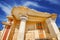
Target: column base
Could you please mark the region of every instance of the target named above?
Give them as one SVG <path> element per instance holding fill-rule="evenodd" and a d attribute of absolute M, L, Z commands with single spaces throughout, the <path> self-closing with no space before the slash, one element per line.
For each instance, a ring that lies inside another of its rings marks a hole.
<path fill-rule="evenodd" d="M 57 39 L 60 40 L 60 31 L 57 35 Z"/>

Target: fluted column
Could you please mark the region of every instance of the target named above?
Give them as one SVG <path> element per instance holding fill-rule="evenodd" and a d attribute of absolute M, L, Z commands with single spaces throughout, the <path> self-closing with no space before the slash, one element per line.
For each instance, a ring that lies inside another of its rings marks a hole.
<path fill-rule="evenodd" d="M 21 18 L 20 16 L 21 22 L 20 23 L 18 35 L 17 40 L 24 40 L 24 37 L 25 29 L 27 17 L 22 16 Z"/>
<path fill-rule="evenodd" d="M 58 27 L 55 22 L 55 21 L 50 18 L 46 20 L 46 22 L 48 26 L 50 32 L 53 37 L 57 37 L 58 39 L 57 33 L 58 35 L 59 31 Z"/>

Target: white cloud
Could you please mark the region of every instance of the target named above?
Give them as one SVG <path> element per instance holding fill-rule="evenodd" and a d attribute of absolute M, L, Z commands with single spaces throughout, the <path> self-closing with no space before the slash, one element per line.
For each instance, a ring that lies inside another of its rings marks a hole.
<path fill-rule="evenodd" d="M 60 18 L 60 15 L 57 16 Z"/>
<path fill-rule="evenodd" d="M 59 4 L 59 1 L 57 0 L 46 0 L 51 2 L 53 3 L 58 4 Z"/>
<path fill-rule="evenodd" d="M 28 2 L 25 2 L 23 6 L 27 6 L 27 7 L 31 5 L 38 7 L 40 6 L 36 3 L 34 2 L 26 1 Z"/>
<path fill-rule="evenodd" d="M 32 5 L 39 8 L 49 9 L 45 7 L 37 4 L 36 2 L 26 1 L 28 2 L 22 3 L 24 4 L 22 5 L 27 7 Z"/>
<path fill-rule="evenodd" d="M 8 6 L 7 7 L 3 5 L 0 3 L 0 7 L 7 15 L 11 14 L 11 8 L 12 7 Z"/>

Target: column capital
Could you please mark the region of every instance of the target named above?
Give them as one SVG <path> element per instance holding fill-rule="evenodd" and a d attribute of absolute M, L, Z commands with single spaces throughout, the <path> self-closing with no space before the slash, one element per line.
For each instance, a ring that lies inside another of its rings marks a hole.
<path fill-rule="evenodd" d="M 51 18 L 47 18 L 50 20 L 54 22 L 55 22 L 55 20 Z"/>
<path fill-rule="evenodd" d="M 24 20 L 28 20 L 28 17 L 24 15 L 23 15 L 19 17 L 21 18 L 19 19 Z"/>

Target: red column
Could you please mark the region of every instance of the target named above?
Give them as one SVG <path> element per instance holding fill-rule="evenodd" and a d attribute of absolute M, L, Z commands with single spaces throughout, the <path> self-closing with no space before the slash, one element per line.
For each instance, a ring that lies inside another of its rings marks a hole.
<path fill-rule="evenodd" d="M 8 26 L 5 31 L 3 36 L 3 40 L 6 40 L 8 34 L 10 29 L 10 26 Z"/>

